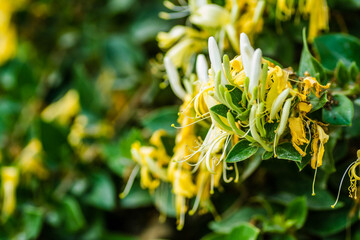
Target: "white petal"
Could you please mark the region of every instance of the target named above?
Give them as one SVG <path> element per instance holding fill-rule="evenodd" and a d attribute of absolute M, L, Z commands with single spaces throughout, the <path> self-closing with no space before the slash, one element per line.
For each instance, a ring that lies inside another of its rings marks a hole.
<path fill-rule="evenodd" d="M 254 90 L 255 86 L 258 86 L 260 78 L 261 72 L 261 63 L 262 53 L 260 49 L 256 49 L 256 50 L 253 55 L 252 60 L 251 67 L 251 71 L 249 79 L 249 90 L 250 94 L 253 94 L 253 88 Z"/>
<path fill-rule="evenodd" d="M 208 80 L 208 65 L 205 56 L 203 54 L 199 54 L 197 58 L 196 67 L 196 72 L 199 79 L 203 82 L 207 82 Z"/>
<path fill-rule="evenodd" d="M 164 60 L 164 62 L 167 74 L 169 78 L 170 85 L 175 95 L 181 99 L 184 99 L 186 95 L 186 93 L 183 87 L 181 86 L 180 81 L 179 75 L 177 71 L 177 70 L 172 62 L 169 57 L 165 57 Z"/>
<path fill-rule="evenodd" d="M 245 74 L 248 77 L 250 77 L 251 67 L 252 57 L 254 53 L 254 49 L 253 49 L 247 36 L 245 33 L 241 33 L 240 38 L 240 52 L 242 60 L 243 66 L 244 66 Z"/>
<path fill-rule="evenodd" d="M 223 84 L 227 84 L 227 80 L 226 79 L 223 71 L 221 58 L 219 49 L 217 45 L 216 41 L 214 37 L 210 37 L 208 41 L 209 54 L 211 65 L 216 75 L 220 70 L 221 72 L 221 81 Z"/>

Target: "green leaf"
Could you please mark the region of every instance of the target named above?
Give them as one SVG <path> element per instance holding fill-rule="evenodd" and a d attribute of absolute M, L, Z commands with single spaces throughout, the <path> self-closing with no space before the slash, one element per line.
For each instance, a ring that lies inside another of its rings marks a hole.
<path fill-rule="evenodd" d="M 297 165 L 299 169 L 299 171 L 301 171 L 307 166 L 311 159 L 311 154 L 308 153 L 308 150 L 306 154 L 302 159 L 301 162 L 296 162 Z"/>
<path fill-rule="evenodd" d="M 340 60 L 339 61 L 336 67 L 335 74 L 336 79 L 339 86 L 342 87 L 346 86 L 349 83 L 350 79 L 350 74 L 343 62 L 344 61 Z"/>
<path fill-rule="evenodd" d="M 243 92 L 238 88 L 232 85 L 226 85 L 227 90 L 228 89 L 232 99 L 232 101 L 236 106 L 241 107 L 242 107 L 240 103 L 241 103 L 242 99 L 242 94 Z"/>
<path fill-rule="evenodd" d="M 285 213 L 285 217 L 292 222 L 294 227 L 298 229 L 299 229 L 304 225 L 307 215 L 307 208 L 306 199 L 305 195 L 300 197 L 296 198 L 290 202 L 290 203 L 287 207 Z"/>
<path fill-rule="evenodd" d="M 75 232 L 81 229 L 85 226 L 85 219 L 84 217 L 80 206 L 76 199 L 71 197 L 68 197 L 63 200 L 64 211 L 65 217 L 65 225 L 69 232 Z"/>
<path fill-rule="evenodd" d="M 229 109 L 226 105 L 222 104 L 217 104 L 219 105 L 216 105 L 210 108 L 210 110 L 218 115 L 222 116 L 223 117 L 227 118 L 227 113 L 229 110 Z"/>
<path fill-rule="evenodd" d="M 259 208 L 243 207 L 233 213 L 229 216 L 220 220 L 221 221 L 214 221 L 210 222 L 209 227 L 209 228 L 215 232 L 219 233 L 223 233 L 225 234 L 229 233 L 239 226 L 240 226 L 244 223 L 246 223 L 259 216 L 263 216 L 266 214 L 265 209 Z"/>
<path fill-rule="evenodd" d="M 290 160 L 293 161 L 300 162 L 302 158 L 299 152 L 293 147 L 291 143 L 282 143 L 284 144 L 280 144 L 276 149 L 277 158 L 280 159 Z"/>
<path fill-rule="evenodd" d="M 243 161 L 249 158 L 257 152 L 258 148 L 257 146 L 252 146 L 250 141 L 245 140 L 241 140 L 232 148 L 226 158 L 226 162 L 236 162 Z"/>
<path fill-rule="evenodd" d="M 344 230 L 357 220 L 356 213 L 351 219 L 349 216 L 349 209 L 340 209 L 338 210 L 326 211 L 322 212 L 310 213 L 307 221 L 304 228 L 311 233 L 318 236 L 322 237 L 326 237 L 340 232 Z"/>
<path fill-rule="evenodd" d="M 307 72 L 312 76 L 316 78 L 322 84 L 327 82 L 326 76 L 324 70 L 322 66 L 311 54 L 307 44 L 305 29 L 303 31 L 303 49 L 301 55 L 299 69 L 299 74 L 300 76 L 304 76 L 306 71 Z"/>
<path fill-rule="evenodd" d="M 85 196 L 85 201 L 89 204 L 104 210 L 110 210 L 114 208 L 115 206 L 115 187 L 113 182 L 108 174 L 109 173 L 101 172 L 97 172 L 95 175 L 94 173 L 91 179 L 92 181 L 92 186 L 93 186 L 89 194 Z"/>
<path fill-rule="evenodd" d="M 256 240 L 260 232 L 260 230 L 254 226 L 248 223 L 242 223 L 241 225 L 231 231 L 231 233 L 227 235 L 226 240 L 242 239 L 251 240 Z"/>
<path fill-rule="evenodd" d="M 224 234 L 213 233 L 211 233 L 206 235 L 202 238 L 200 239 L 202 240 L 222 240 L 226 237 L 225 236 Z"/>
<path fill-rule="evenodd" d="M 266 160 L 272 158 L 273 156 L 273 152 L 271 152 L 265 151 L 262 156 L 262 160 Z"/>
<path fill-rule="evenodd" d="M 323 92 L 319 99 L 314 93 L 311 93 L 309 97 L 309 101 L 312 106 L 310 113 L 316 111 L 320 109 L 326 104 L 328 100 L 327 99 L 327 91 Z"/>
<path fill-rule="evenodd" d="M 351 66 L 352 62 L 356 62 L 357 65 L 360 66 L 360 55 L 358 54 L 360 51 L 360 40 L 357 38 L 350 35 L 342 34 L 330 34 L 324 35 L 318 37 L 314 39 L 314 45 L 320 57 L 321 61 L 325 68 L 332 70 L 336 67 L 337 62 L 341 59 L 345 66 L 349 68 Z"/>
<path fill-rule="evenodd" d="M 145 116 L 143 120 L 142 119 L 142 123 L 144 127 L 149 129 L 151 132 L 155 132 L 156 130 L 163 129 L 169 134 L 171 135 L 175 135 L 176 133 L 176 129 L 170 125 L 174 124 L 177 125 L 178 113 L 178 108 L 176 107 L 166 107 L 164 108 L 158 109 Z"/>
<path fill-rule="evenodd" d="M 352 63 L 349 70 L 350 74 L 351 80 L 355 82 L 357 78 L 358 74 L 359 76 L 359 71 L 360 71 L 356 63 L 354 62 L 352 62 Z"/>
<path fill-rule="evenodd" d="M 323 108 L 322 115 L 323 121 L 324 121 L 333 125 L 340 125 L 351 126 L 352 121 L 354 113 L 354 109 L 353 104 L 350 99 L 343 95 L 338 94 L 333 96 L 333 105 L 332 105 L 328 108 Z"/>
<path fill-rule="evenodd" d="M 42 208 L 31 206 L 32 205 L 28 205 L 24 207 L 24 222 L 25 232 L 27 239 L 37 239 L 40 233 L 43 223 L 44 210 Z"/>

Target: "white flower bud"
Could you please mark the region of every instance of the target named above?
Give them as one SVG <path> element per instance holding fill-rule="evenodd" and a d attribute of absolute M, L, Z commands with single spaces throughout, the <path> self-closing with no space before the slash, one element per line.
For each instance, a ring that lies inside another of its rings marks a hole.
<path fill-rule="evenodd" d="M 199 54 L 197 57 L 196 68 L 196 72 L 198 77 L 200 81 L 205 82 L 209 81 L 208 80 L 208 65 L 205 56 L 203 54 Z"/>
<path fill-rule="evenodd" d="M 208 41 L 208 48 L 211 65 L 216 75 L 220 70 L 221 72 L 221 80 L 222 84 L 226 84 L 228 83 L 226 79 L 223 71 L 221 58 L 219 49 L 217 45 L 216 41 L 214 37 L 210 37 Z"/>
<path fill-rule="evenodd" d="M 251 70 L 249 78 L 249 90 L 250 94 L 253 94 L 253 91 L 256 86 L 258 86 L 260 78 L 261 72 L 261 63 L 262 53 L 260 49 L 256 49 L 252 57 L 251 68 Z"/>

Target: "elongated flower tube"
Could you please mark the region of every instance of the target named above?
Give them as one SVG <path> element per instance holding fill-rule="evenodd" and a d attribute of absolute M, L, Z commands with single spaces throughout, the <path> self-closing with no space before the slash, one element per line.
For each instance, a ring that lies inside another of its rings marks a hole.
<path fill-rule="evenodd" d="M 241 33 L 240 38 L 240 51 L 243 67 L 245 72 L 245 76 L 250 77 L 251 71 L 252 58 L 254 53 L 254 50 L 251 45 L 249 39 L 245 33 Z"/>
<path fill-rule="evenodd" d="M 180 79 L 179 75 L 176 69 L 176 68 L 168 56 L 164 58 L 164 63 L 169 79 L 170 85 L 175 95 L 181 99 L 184 99 L 186 95 L 186 93 L 183 87 L 181 86 Z"/>
<path fill-rule="evenodd" d="M 259 83 L 261 72 L 261 63 L 262 53 L 260 49 L 256 49 L 252 57 L 251 68 L 250 76 L 249 77 L 249 91 L 252 96 L 254 93 L 254 88 L 259 85 Z"/>
<path fill-rule="evenodd" d="M 276 99 L 273 103 L 270 114 L 270 120 L 274 119 L 276 115 L 280 110 L 281 109 L 284 102 L 290 92 L 290 89 L 288 88 L 284 90 L 283 91 Z"/>
<path fill-rule="evenodd" d="M 210 37 L 208 41 L 209 55 L 211 63 L 211 65 L 215 73 L 221 72 L 221 83 L 223 84 L 227 84 L 227 80 L 226 80 L 222 66 L 222 63 L 220 53 L 218 46 L 214 37 Z"/>
<path fill-rule="evenodd" d="M 196 68 L 196 72 L 198 77 L 200 81 L 205 82 L 209 81 L 208 80 L 208 65 L 205 56 L 203 54 L 199 54 L 197 57 Z"/>

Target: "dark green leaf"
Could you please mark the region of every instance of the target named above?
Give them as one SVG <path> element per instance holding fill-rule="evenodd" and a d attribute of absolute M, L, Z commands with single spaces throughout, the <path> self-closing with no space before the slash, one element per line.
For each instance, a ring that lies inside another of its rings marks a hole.
<path fill-rule="evenodd" d="M 322 66 L 312 55 L 308 47 L 306 37 L 305 30 L 304 28 L 303 35 L 303 49 L 301 55 L 299 69 L 299 74 L 300 76 L 304 76 L 306 71 L 307 72 L 312 76 L 319 80 L 318 81 L 322 83 L 326 83 L 326 76 L 324 70 Z"/>
<path fill-rule="evenodd" d="M 300 162 L 302 158 L 299 152 L 293 147 L 291 143 L 282 143 L 284 144 L 280 144 L 276 149 L 277 158 L 280 159 L 291 160 L 293 161 Z"/>
<path fill-rule="evenodd" d="M 325 90 L 320 97 L 321 98 L 317 98 L 315 94 L 311 93 L 309 99 L 309 101 L 312 106 L 310 113 L 318 110 L 324 106 L 327 102 L 327 93 Z"/>
<path fill-rule="evenodd" d="M 225 234 L 229 233 L 234 229 L 241 225 L 242 224 L 250 221 L 254 218 L 258 216 L 262 216 L 266 214 L 265 210 L 261 208 L 242 207 L 242 208 L 236 211 L 229 216 L 219 221 L 214 221 L 210 222 L 209 227 L 211 229 L 215 232 L 220 233 L 225 233 Z"/>
<path fill-rule="evenodd" d="M 349 83 L 350 79 L 350 74 L 346 67 L 342 61 L 343 60 L 339 60 L 339 61 L 336 67 L 335 74 L 336 79 L 339 86 L 342 87 L 346 86 Z"/>
<path fill-rule="evenodd" d="M 248 223 L 242 223 L 241 225 L 231 231 L 230 234 L 227 235 L 226 240 L 242 239 L 251 240 L 256 240 L 260 232 L 260 230 L 254 226 Z"/>
<path fill-rule="evenodd" d="M 355 82 L 356 81 L 358 74 L 359 76 L 359 71 L 360 71 L 356 63 L 354 61 L 351 65 L 349 70 L 350 74 L 351 80 Z"/>
<path fill-rule="evenodd" d="M 303 225 L 305 222 L 307 215 L 307 210 L 306 197 L 303 196 L 301 197 L 296 198 L 290 202 L 286 209 L 285 214 L 286 219 L 291 221 L 295 227 L 295 228 L 300 229 Z"/>
<path fill-rule="evenodd" d="M 273 158 L 273 152 L 271 152 L 265 151 L 262 156 L 262 160 L 266 160 L 271 158 L 272 156 Z"/>
<path fill-rule="evenodd" d="M 241 103 L 240 105 L 242 98 L 242 91 L 238 88 L 234 86 L 230 85 L 226 85 L 227 90 L 228 89 L 232 99 L 232 101 L 236 106 L 241 107 Z"/>
<path fill-rule="evenodd" d="M 337 233 L 343 231 L 346 227 L 350 227 L 352 223 L 357 220 L 356 215 L 352 218 L 349 218 L 349 209 L 341 209 L 337 210 L 327 211 L 322 212 L 310 213 L 307 221 L 305 225 L 305 229 L 315 235 L 323 237 L 329 236 Z"/>
<path fill-rule="evenodd" d="M 334 104 L 332 105 L 327 109 L 323 108 L 322 115 L 323 121 L 335 125 L 342 125 L 351 126 L 352 121 L 354 113 L 354 109 L 353 104 L 350 99 L 343 95 L 338 94 L 333 96 L 334 100 Z"/>
<path fill-rule="evenodd" d="M 42 226 L 43 222 L 44 210 L 41 208 L 36 207 L 28 205 L 24 207 L 24 214 L 25 228 L 25 232 L 27 239 L 37 239 L 40 233 Z"/>
<path fill-rule="evenodd" d="M 252 146 L 250 141 L 245 140 L 241 140 L 232 148 L 226 158 L 226 162 L 236 162 L 243 161 L 249 158 L 257 152 L 258 148 L 257 146 Z"/>
<path fill-rule="evenodd" d="M 229 109 L 226 105 L 222 104 L 217 104 L 219 105 L 216 105 L 210 108 L 211 111 L 223 117 L 227 118 L 227 113 L 229 110 Z"/>
<path fill-rule="evenodd" d="M 87 203 L 104 210 L 110 210 L 114 208 L 115 206 L 115 187 L 113 182 L 108 174 L 104 172 L 98 172 L 92 176 L 92 185 L 93 187 L 88 195 L 86 195 L 85 200 Z"/>
<path fill-rule="evenodd" d="M 67 229 L 71 232 L 74 232 L 79 230 L 85 226 L 85 219 L 84 217 L 80 206 L 76 199 L 71 197 L 68 197 L 63 200 L 64 211 L 65 217 L 65 225 Z"/>
<path fill-rule="evenodd" d="M 360 55 L 358 54 L 360 51 L 360 41 L 358 38 L 348 35 L 339 33 L 341 34 L 333 34 L 323 35 L 318 37 L 314 39 L 314 45 L 320 57 L 321 61 L 325 68 L 332 70 L 335 68 L 338 61 L 342 60 L 346 67 L 350 67 L 353 61 L 360 67 Z"/>

